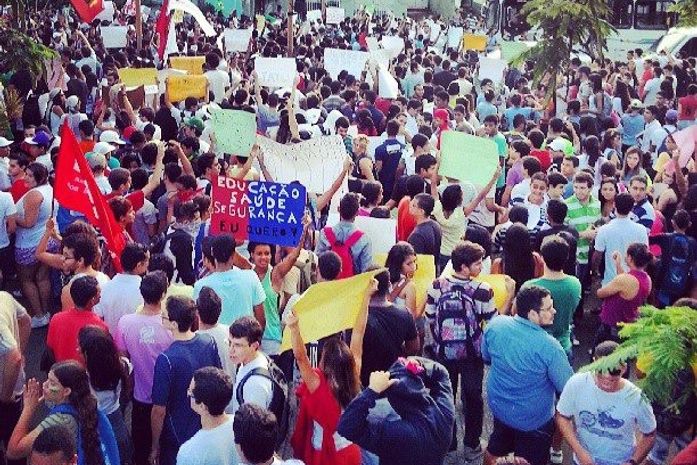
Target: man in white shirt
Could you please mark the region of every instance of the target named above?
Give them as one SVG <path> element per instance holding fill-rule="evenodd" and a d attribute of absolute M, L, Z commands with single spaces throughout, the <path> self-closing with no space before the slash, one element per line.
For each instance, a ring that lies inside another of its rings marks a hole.
<path fill-rule="evenodd" d="M 644 112 L 645 128 L 641 136 L 641 150 L 652 154 L 652 160 L 655 160 L 657 156 L 656 151 L 662 144 L 665 138 L 668 134 L 661 124 L 657 117 L 659 111 L 655 105 L 650 105 L 645 108 Z"/>
<path fill-rule="evenodd" d="M 655 105 L 657 98 L 657 93 L 659 92 L 660 88 L 662 71 L 660 67 L 654 67 L 653 72 L 653 78 L 649 79 L 645 84 L 644 89 L 644 101 L 645 105 Z"/>
<path fill-rule="evenodd" d="M 205 69 L 206 68 L 204 75 L 209 82 L 209 88 L 213 93 L 213 102 L 220 104 L 225 97 L 227 89 L 230 87 L 230 77 L 226 71 L 219 69 L 220 61 L 220 57 L 215 53 L 210 53 L 206 55 Z"/>
<path fill-rule="evenodd" d="M 90 152 L 85 155 L 93 173 L 95 181 L 100 190 L 103 195 L 107 195 L 111 193 L 112 189 L 108 181 L 108 178 L 104 175 L 107 164 L 105 156 L 104 155 L 95 151 L 94 152 Z M 105 143 L 98 143 L 103 144 L 110 145 Z"/>
<path fill-rule="evenodd" d="M 226 414 L 224 409 L 229 403 L 233 393 L 232 378 L 220 368 L 206 367 L 195 371 L 189 387 L 188 393 L 192 410 L 201 417 L 201 429 L 192 437 L 181 446 L 177 455 L 177 465 L 236 465 L 240 462 L 235 445 L 231 439 L 233 435 L 233 424 L 232 417 Z"/>
<path fill-rule="evenodd" d="M 13 142 L 3 137 L 0 137 L 0 190 L 5 191 L 9 190 L 11 188 L 12 182 L 9 175 L 9 162 L 8 158 L 10 154 L 10 147 Z"/>
<path fill-rule="evenodd" d="M 234 363 L 240 365 L 236 377 L 233 394 L 233 411 L 237 411 L 241 405 L 251 403 L 267 408 L 271 405 L 273 394 L 273 382 L 265 376 L 256 373 L 257 369 L 268 370 L 268 358 L 260 349 L 263 332 L 261 325 L 252 317 L 246 315 L 234 321 L 230 327 L 229 337 L 230 353 L 230 360 Z"/>

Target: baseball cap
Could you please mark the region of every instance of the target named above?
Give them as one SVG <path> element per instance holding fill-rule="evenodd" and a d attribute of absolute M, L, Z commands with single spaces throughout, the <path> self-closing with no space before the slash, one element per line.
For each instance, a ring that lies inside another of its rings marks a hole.
<path fill-rule="evenodd" d="M 203 122 L 200 118 L 196 117 L 190 117 L 185 121 L 185 125 L 188 126 L 193 127 L 199 130 L 199 131 L 203 131 L 204 129 L 204 124 Z"/>
<path fill-rule="evenodd" d="M 116 150 L 117 147 L 107 142 L 97 142 L 93 148 L 93 152 L 96 153 L 100 154 L 105 155 L 115 150 Z"/>
<path fill-rule="evenodd" d="M 9 146 L 13 144 L 13 141 L 9 140 L 4 137 L 0 137 L 0 148 L 4 148 Z"/>
<path fill-rule="evenodd" d="M 124 145 L 127 143 L 120 138 L 119 134 L 113 130 L 107 130 L 102 132 L 99 139 L 100 142 L 106 142 L 111 144 Z"/>
<path fill-rule="evenodd" d="M 630 103 L 629 108 L 638 110 L 644 108 L 644 104 L 639 100 L 637 99 L 633 99 Z"/>
<path fill-rule="evenodd" d="M 67 107 L 72 108 L 76 108 L 79 102 L 79 98 L 75 95 L 71 95 L 66 99 L 66 103 Z"/>
<path fill-rule="evenodd" d="M 557 152 L 563 152 L 565 156 L 572 156 L 574 151 L 572 143 L 568 140 L 562 137 L 556 137 L 547 147 L 551 150 Z"/>
<path fill-rule="evenodd" d="M 91 168 L 94 169 L 99 167 L 106 168 L 107 164 L 104 154 L 96 152 L 89 152 L 86 154 L 86 158 Z"/>
<path fill-rule="evenodd" d="M 51 144 L 51 136 L 47 133 L 42 131 L 38 131 L 33 138 L 27 138 L 23 141 L 30 145 L 37 145 L 45 147 L 49 147 Z"/>

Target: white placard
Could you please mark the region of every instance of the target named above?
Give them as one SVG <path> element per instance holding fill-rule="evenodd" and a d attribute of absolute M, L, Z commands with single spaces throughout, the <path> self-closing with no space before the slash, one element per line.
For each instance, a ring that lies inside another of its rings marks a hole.
<path fill-rule="evenodd" d="M 109 23 L 113 22 L 114 14 L 115 10 L 113 1 L 105 0 L 103 4 L 104 9 L 94 18 L 100 21 L 108 21 Z"/>
<path fill-rule="evenodd" d="M 321 10 L 312 10 L 307 12 L 306 17 L 307 21 L 313 22 L 317 22 L 322 20 L 322 14 Z"/>
<path fill-rule="evenodd" d="M 224 30 L 224 40 L 226 52 L 246 52 L 252 36 L 252 29 L 230 29 L 228 28 Z"/>
<path fill-rule="evenodd" d="M 384 36 L 381 41 L 382 47 L 390 52 L 390 58 L 394 58 L 398 56 L 404 49 L 405 45 L 404 41 L 401 37 L 389 36 Z"/>
<path fill-rule="evenodd" d="M 371 243 L 371 249 L 373 253 L 388 253 L 392 247 L 396 242 L 396 237 L 397 223 L 396 219 L 373 218 L 368 216 L 357 216 L 354 221 L 356 228 L 364 233 L 369 239 Z M 338 212 L 332 212 L 328 215 L 327 226 L 333 226 L 341 220 Z"/>
<path fill-rule="evenodd" d="M 481 57 L 479 61 L 479 71 L 478 76 L 480 81 L 486 78 L 491 79 L 496 84 L 500 83 L 504 77 L 504 71 L 507 66 L 507 62 L 504 60 L 485 57 Z"/>
<path fill-rule="evenodd" d="M 260 85 L 271 87 L 292 87 L 297 73 L 296 62 L 294 58 L 269 58 L 257 57 L 255 60 L 255 69 Z"/>
<path fill-rule="evenodd" d="M 373 51 L 378 50 L 380 47 L 379 42 L 376 38 L 371 36 L 372 37 L 366 37 L 366 41 L 368 50 L 372 52 Z"/>
<path fill-rule="evenodd" d="M 388 69 L 381 66 L 378 70 L 378 91 L 380 97 L 387 99 L 396 99 L 399 95 L 399 85 L 395 78 L 389 73 Z"/>
<path fill-rule="evenodd" d="M 127 38 L 128 26 L 101 26 L 101 32 L 103 43 L 105 48 L 121 48 L 126 47 L 127 43 Z"/>
<path fill-rule="evenodd" d="M 458 49 L 464 32 L 464 27 L 450 27 L 448 31 L 448 47 L 455 48 L 453 49 Z"/>
<path fill-rule="evenodd" d="M 367 52 L 363 52 L 350 50 L 336 49 L 325 49 L 324 54 L 324 68 L 333 79 L 337 79 L 340 72 L 344 70 L 358 79 L 365 68 L 369 55 Z"/>
<path fill-rule="evenodd" d="M 328 7 L 330 8 L 326 8 L 326 24 L 338 24 L 345 19 L 345 10 L 342 8 L 332 7 Z"/>

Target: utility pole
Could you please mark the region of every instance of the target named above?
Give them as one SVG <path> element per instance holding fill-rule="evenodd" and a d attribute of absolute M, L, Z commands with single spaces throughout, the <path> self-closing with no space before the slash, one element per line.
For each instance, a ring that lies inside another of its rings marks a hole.
<path fill-rule="evenodd" d="M 294 30 L 293 17 L 295 13 L 293 9 L 293 0 L 288 0 L 288 13 L 287 17 L 288 23 L 287 35 L 288 47 L 288 56 L 293 58 L 294 54 Z"/>
<path fill-rule="evenodd" d="M 134 0 L 136 12 L 135 13 L 136 23 L 135 27 L 136 33 L 136 40 L 137 50 L 141 51 L 142 47 L 143 38 L 142 23 L 141 0 Z"/>

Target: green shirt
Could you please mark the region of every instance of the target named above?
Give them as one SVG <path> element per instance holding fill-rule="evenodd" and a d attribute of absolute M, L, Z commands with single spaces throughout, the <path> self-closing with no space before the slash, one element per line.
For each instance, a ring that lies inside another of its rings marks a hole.
<path fill-rule="evenodd" d="M 580 202 L 575 195 L 565 200 L 568 210 L 566 218 L 566 222 L 580 233 L 587 230 L 597 221 L 601 218 L 601 207 L 599 201 L 590 196 L 585 205 Z M 586 265 L 589 261 L 590 239 L 579 238 L 577 244 L 577 263 Z"/>
<path fill-rule="evenodd" d="M 574 312 L 580 300 L 582 290 L 580 281 L 574 276 L 566 276 L 565 278 L 558 280 L 543 278 L 534 279 L 526 282 L 523 287 L 527 286 L 536 285 L 546 289 L 550 291 L 556 313 L 554 317 L 554 321 L 551 327 L 545 328 L 549 334 L 559 341 L 565 352 L 569 353 L 572 346 L 570 338 L 570 326 L 572 323 Z"/>
<path fill-rule="evenodd" d="M 502 165 L 503 169 L 498 179 L 496 184 L 496 188 L 499 189 L 505 186 L 506 174 L 505 158 L 506 158 L 508 150 L 506 139 L 504 135 L 500 133 L 498 133 L 492 137 L 493 141 L 497 144 L 498 150 L 499 158 L 503 160 Z"/>
<path fill-rule="evenodd" d="M 271 280 L 272 268 L 270 266 L 264 278 L 261 282 L 263 288 L 266 295 L 266 298 L 264 302 L 264 309 L 266 324 L 262 339 L 277 341 L 282 341 L 282 329 L 278 305 L 279 303 L 279 295 L 273 288 Z"/>

